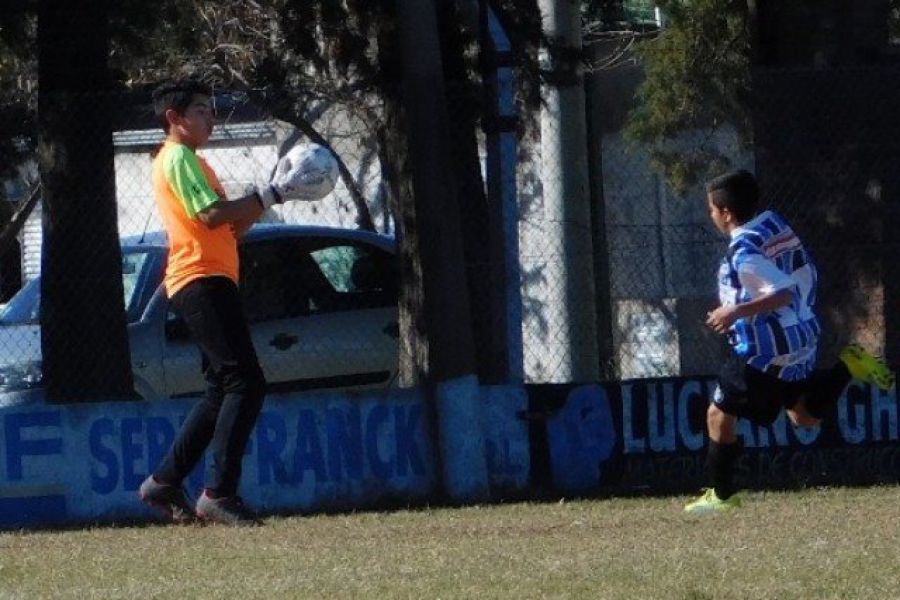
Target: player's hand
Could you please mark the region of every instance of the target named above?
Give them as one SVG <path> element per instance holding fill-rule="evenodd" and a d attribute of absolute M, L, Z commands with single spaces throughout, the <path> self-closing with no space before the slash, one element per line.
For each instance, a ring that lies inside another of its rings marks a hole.
<path fill-rule="evenodd" d="M 285 155 L 278 162 L 273 175 L 269 183 L 256 188 L 256 192 L 264 209 L 268 209 L 275 204 L 280 204 L 287 200 L 299 199 L 296 192 L 301 182 L 298 165 L 293 164 L 290 155 Z"/>
<path fill-rule="evenodd" d="M 736 306 L 720 306 L 707 314 L 706 325 L 718 334 L 726 334 L 738 317 Z"/>
<path fill-rule="evenodd" d="M 276 166 L 275 173 L 268 184 L 257 186 L 256 193 L 264 209 L 268 209 L 275 204 L 282 204 L 286 199 L 280 184 L 280 178 L 284 176 L 284 171 L 290 166 L 289 162 L 285 167 L 282 163 L 287 161 L 287 157 L 283 157 Z"/>
<path fill-rule="evenodd" d="M 283 203 L 285 198 L 283 196 L 278 190 L 276 186 L 271 183 L 255 187 L 255 193 L 264 209 L 269 209 L 272 205 Z"/>

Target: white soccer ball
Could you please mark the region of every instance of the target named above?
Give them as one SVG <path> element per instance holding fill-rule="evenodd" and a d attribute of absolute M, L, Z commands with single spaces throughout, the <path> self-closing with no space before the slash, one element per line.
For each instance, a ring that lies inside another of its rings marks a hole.
<path fill-rule="evenodd" d="M 333 191 L 339 176 L 338 164 L 331 150 L 323 146 L 311 143 L 294 145 L 282 158 L 280 163 L 287 162 L 286 183 L 290 188 L 289 199 L 311 201 L 321 199 Z"/>

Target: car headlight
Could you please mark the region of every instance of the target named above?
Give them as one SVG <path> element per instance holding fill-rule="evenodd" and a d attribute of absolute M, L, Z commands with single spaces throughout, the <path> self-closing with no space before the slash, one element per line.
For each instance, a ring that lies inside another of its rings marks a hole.
<path fill-rule="evenodd" d="M 0 391 L 12 391 L 32 389 L 41 385 L 42 381 L 42 366 L 40 362 L 28 362 L 30 363 L 12 364 L 0 366 Z"/>

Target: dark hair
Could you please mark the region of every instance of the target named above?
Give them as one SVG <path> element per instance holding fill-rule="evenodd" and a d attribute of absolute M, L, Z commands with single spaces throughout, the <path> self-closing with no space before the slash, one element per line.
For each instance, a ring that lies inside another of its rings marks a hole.
<path fill-rule="evenodd" d="M 153 107 L 155 115 L 160 121 L 164 130 L 168 135 L 169 125 L 165 116 L 167 110 L 172 109 L 182 115 L 190 104 L 195 95 L 212 96 L 212 90 L 210 86 L 198 80 L 177 80 L 164 83 L 157 87 L 152 94 Z"/>
<path fill-rule="evenodd" d="M 750 220 L 757 213 L 759 200 L 759 191 L 755 176 L 746 170 L 738 170 L 721 175 L 707 182 L 706 189 L 712 203 L 721 210 L 726 209 L 733 214 L 740 224 Z"/>

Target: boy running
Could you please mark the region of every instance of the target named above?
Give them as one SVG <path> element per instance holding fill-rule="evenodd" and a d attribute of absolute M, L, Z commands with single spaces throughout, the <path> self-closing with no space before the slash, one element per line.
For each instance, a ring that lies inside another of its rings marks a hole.
<path fill-rule="evenodd" d="M 706 186 L 709 215 L 718 230 L 731 238 L 718 274 L 720 306 L 708 314 L 706 324 L 719 334 L 727 335 L 734 352 L 720 370 L 718 385 L 706 414 L 709 439 L 707 470 L 712 488 L 684 507 L 689 514 L 728 510 L 741 506 L 733 482 L 734 466 L 741 449 L 736 432 L 737 419 L 743 417 L 758 425 L 771 425 L 783 407 L 794 425 L 811 428 L 832 413 L 844 389 L 854 377 L 888 390 L 894 385 L 894 376 L 884 363 L 856 345 L 845 346 L 836 365 L 824 370 L 814 370 L 820 326 L 815 312 L 817 272 L 805 248 L 786 220 L 771 209 L 758 213 L 758 188 L 753 175 L 745 171 L 736 171 L 711 180 Z"/>

